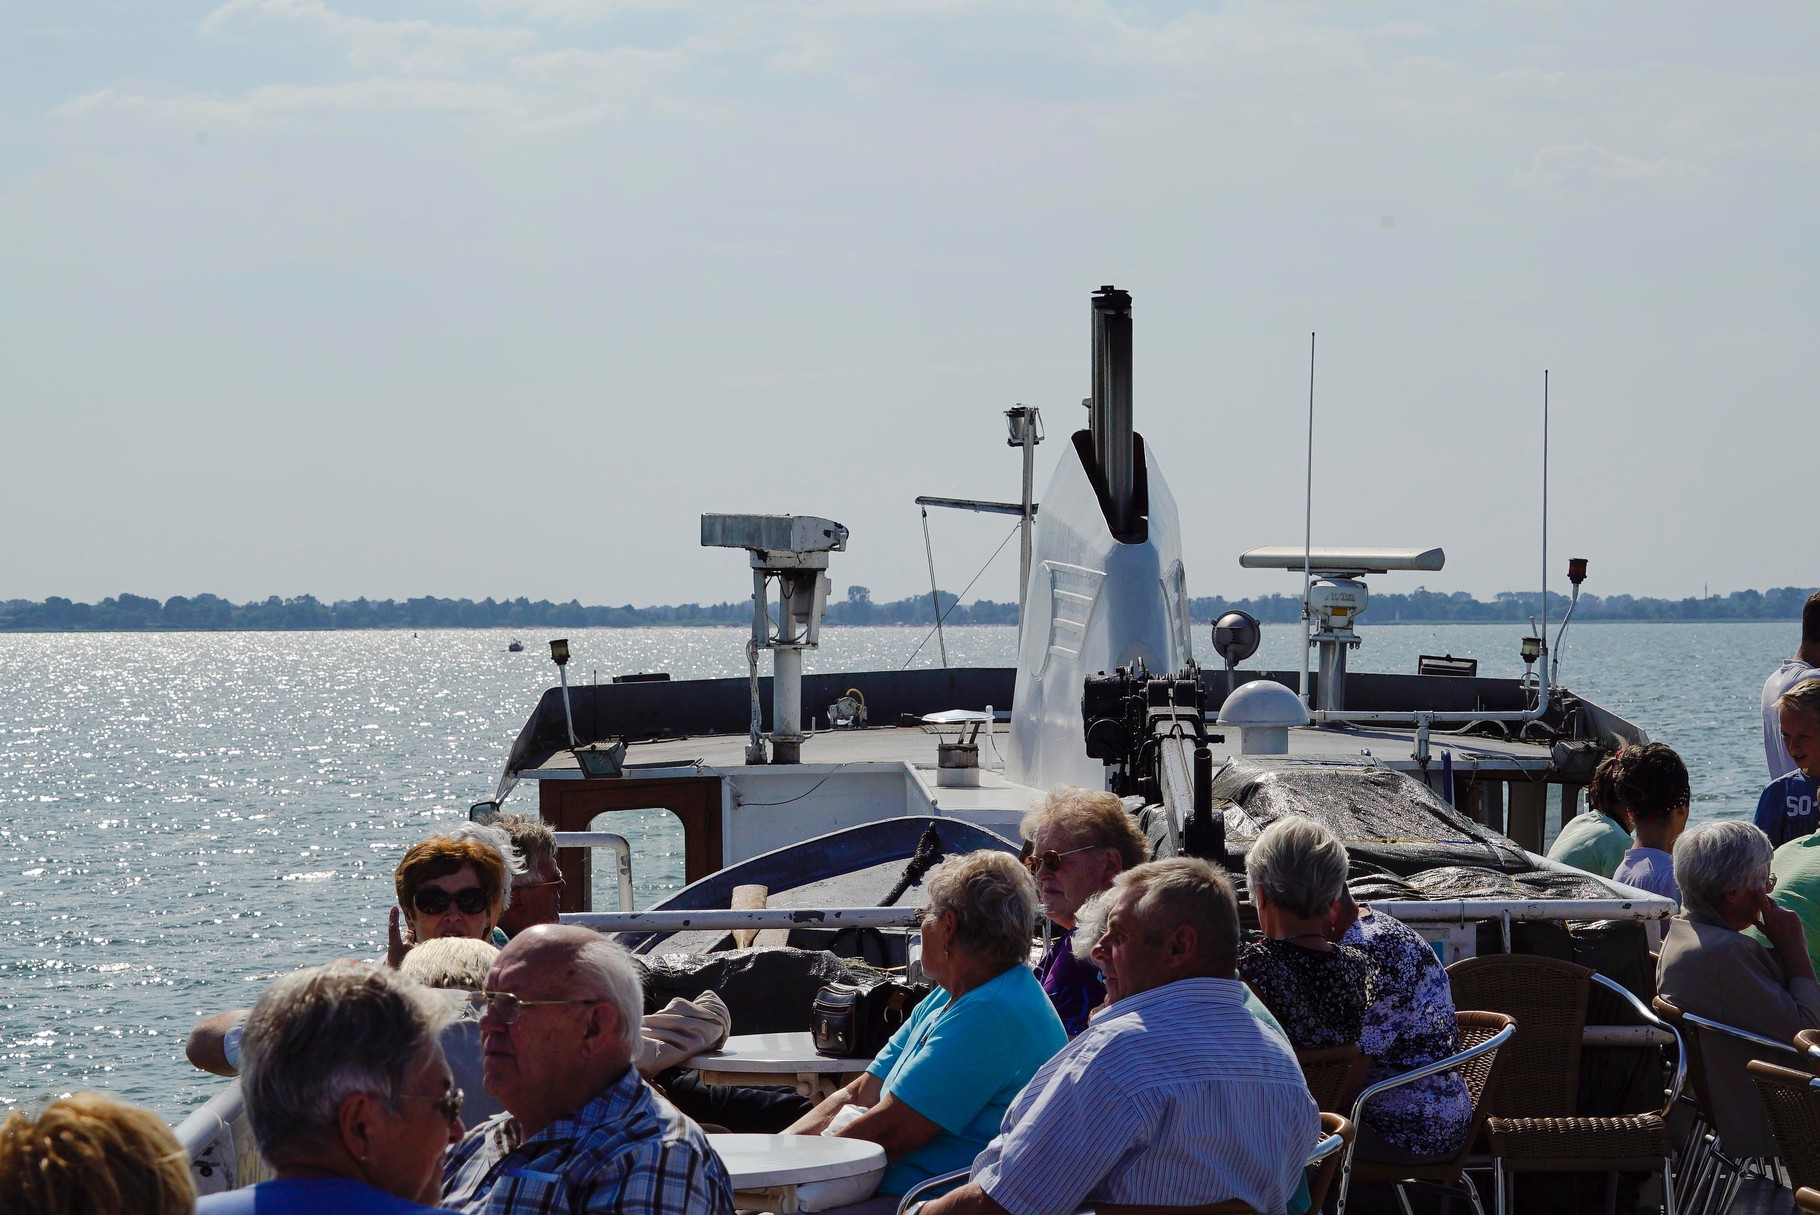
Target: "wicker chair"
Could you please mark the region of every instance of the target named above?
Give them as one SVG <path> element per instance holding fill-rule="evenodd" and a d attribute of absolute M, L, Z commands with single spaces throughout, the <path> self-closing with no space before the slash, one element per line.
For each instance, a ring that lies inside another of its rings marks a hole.
<path fill-rule="evenodd" d="M 1803 1215 L 1820 1215 L 1820 1189 L 1802 1187 L 1794 1194 L 1796 1210 Z"/>
<path fill-rule="evenodd" d="M 1552 1117 L 1575 1112 L 1582 1043 L 1593 970 L 1564 961 L 1531 955 L 1489 955 L 1462 960 L 1446 969 L 1456 1008 L 1492 1010 L 1516 1019 L 1516 1033 L 1502 1052 L 1505 1062 L 1497 1088 L 1485 1098 L 1489 1115 L 1498 1118 Z"/>
<path fill-rule="evenodd" d="M 1779 1184 L 1779 1159 L 1767 1153 L 1746 1155 L 1745 1151 L 1764 1139 L 1774 1143 L 1774 1134 L 1764 1114 L 1761 1128 L 1754 1119 L 1750 1125 L 1728 1126 L 1720 1112 L 1727 1107 L 1711 1101 L 1708 1087 L 1707 1113 L 1714 1131 L 1699 1184 L 1704 1188 L 1702 1209 L 1726 1212 L 1746 1177 L 1760 1176 Z M 1802 1062 L 1807 1058 L 1792 1045 L 1682 1010 L 1680 1022 L 1684 1040 L 1700 1060 L 1702 1078 L 1710 1084 L 1719 1078 L 1719 1067 L 1738 1067 L 1737 1081 L 1750 1085 L 1752 1079 L 1745 1067 L 1751 1058 L 1776 1058 L 1784 1062 Z"/>
<path fill-rule="evenodd" d="M 1803 1065 L 1811 1071 L 1820 1072 L 1820 1029 L 1804 1029 L 1797 1033 L 1794 1040 L 1795 1047 L 1804 1057 Z"/>
<path fill-rule="evenodd" d="M 1391 1164 L 1355 1159 L 1356 1142 L 1347 1146 L 1342 1165 L 1337 1214 L 1344 1215 L 1353 1180 L 1387 1182 L 1398 1186 L 1400 1200 L 1406 1184 L 1463 1188 L 1477 1215 L 1484 1215 L 1484 1208 L 1474 1185 L 1463 1171 L 1486 1114 L 1485 1097 L 1496 1082 L 1503 1060 L 1501 1049 L 1514 1034 L 1514 1019 L 1501 1013 L 1481 1011 L 1456 1012 L 1463 1050 L 1452 1056 L 1365 1087 L 1355 1101 L 1351 1117 L 1354 1124 L 1360 1123 L 1366 1103 L 1381 1094 L 1432 1075 L 1458 1070 L 1463 1074 L 1471 1100 L 1471 1111 L 1465 1135 L 1457 1153 L 1449 1159 L 1431 1164 Z"/>
<path fill-rule="evenodd" d="M 1677 1031 L 1685 1063 L 1686 1082 L 1683 1087 L 1681 1102 L 1691 1108 L 1692 1114 L 1686 1134 L 1680 1146 L 1679 1180 L 1684 1211 L 1700 1212 L 1711 1197 L 1709 1185 L 1723 1170 L 1737 1170 L 1738 1162 L 1725 1155 L 1718 1141 L 1707 1093 L 1707 1083 L 1699 1039 L 1684 1022 L 1681 1010 L 1666 998 L 1658 996 L 1651 1001 L 1653 1010 Z"/>
<path fill-rule="evenodd" d="M 1747 1069 L 1756 1085 L 1792 1187 L 1820 1187 L 1820 1078 L 1811 1073 L 1778 1066 L 1759 1060 L 1747 1062 Z"/>
<path fill-rule="evenodd" d="M 1676 1051 L 1674 1075 L 1662 1108 L 1624 1116 L 1534 1116 L 1507 1118 L 1494 1115 L 1487 1119 L 1487 1136 L 1494 1163 L 1498 1213 L 1502 1215 L 1509 1209 L 1514 1175 L 1522 1173 L 1610 1173 L 1635 1172 L 1661 1172 L 1665 1215 L 1675 1215 L 1674 1153 L 1667 1119 L 1679 1097 L 1686 1078 L 1682 1052 Z M 1619 997 L 1647 1024 L 1674 1035 L 1678 1047 L 1680 1035 L 1671 1025 L 1655 1016 L 1632 993 L 1604 975 L 1593 973 L 1589 979 Z M 1608 1188 L 1608 1205 L 1616 1193 Z"/>
<path fill-rule="evenodd" d="M 1296 1057 L 1310 1092 L 1321 1111 L 1335 1112 L 1348 1108 L 1368 1070 L 1370 1061 L 1355 1044 L 1335 1047 L 1296 1051 Z"/>

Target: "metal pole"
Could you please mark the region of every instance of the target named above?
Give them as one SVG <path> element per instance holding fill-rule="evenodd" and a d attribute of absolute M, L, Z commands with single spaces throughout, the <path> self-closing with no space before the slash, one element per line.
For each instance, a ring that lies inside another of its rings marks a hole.
<path fill-rule="evenodd" d="M 1309 596 L 1312 584 L 1311 569 L 1312 502 L 1312 468 L 1314 429 L 1314 398 L 1315 334 L 1311 332 L 1310 355 L 1307 457 L 1306 463 L 1304 593 L 1302 604 L 1303 644 L 1301 648 L 1299 695 L 1305 706 L 1311 707 L 1309 683 L 1309 659 L 1311 615 L 1309 605 Z"/>
<path fill-rule="evenodd" d="M 1101 288 L 1092 301 L 1094 386 L 1092 410 L 1092 429 L 1096 458 L 1106 485 L 1111 517 L 1107 521 L 1116 536 L 1131 530 L 1135 488 L 1132 392 L 1132 336 L 1131 295 L 1108 285 Z"/>
<path fill-rule="evenodd" d="M 936 630 L 944 670 L 948 665 L 942 621 L 942 612 L 940 606 L 933 560 L 927 512 L 925 507 L 922 512 L 926 551 L 931 582 L 931 596 L 935 619 Z"/>
<path fill-rule="evenodd" d="M 1035 435 L 1035 409 L 1023 418 L 1022 446 L 1023 451 L 1021 515 L 1020 609 L 1019 626 L 1021 638 L 1024 601 L 1027 595 L 1032 556 L 1032 519 Z"/>

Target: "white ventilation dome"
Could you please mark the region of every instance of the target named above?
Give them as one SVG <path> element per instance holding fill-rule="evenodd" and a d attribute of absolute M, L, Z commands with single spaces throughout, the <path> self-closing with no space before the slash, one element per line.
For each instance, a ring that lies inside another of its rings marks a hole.
<path fill-rule="evenodd" d="M 1294 691 L 1272 680 L 1260 679 L 1243 684 L 1226 698 L 1218 717 L 1219 725 L 1239 727 L 1270 727 L 1285 728 L 1308 725 L 1310 721 L 1307 709 Z"/>
<path fill-rule="evenodd" d="M 1239 735 L 1240 755 L 1285 755 L 1289 752 L 1288 733 L 1290 728 L 1309 724 L 1310 718 L 1306 708 L 1296 693 L 1283 685 L 1265 678 L 1243 684 L 1226 698 L 1218 718 L 1218 725 L 1236 729 Z"/>

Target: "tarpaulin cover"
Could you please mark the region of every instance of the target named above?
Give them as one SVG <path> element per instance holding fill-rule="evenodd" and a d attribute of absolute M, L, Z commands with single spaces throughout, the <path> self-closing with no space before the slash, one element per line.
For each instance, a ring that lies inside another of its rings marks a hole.
<path fill-rule="evenodd" d="M 1368 763 L 1314 763 L 1240 758 L 1230 761 L 1213 777 L 1214 805 L 1226 804 L 1226 839 L 1236 864 L 1264 826 L 1290 815 L 1304 815 L 1329 827 L 1346 845 L 1356 873 L 1375 869 L 1405 876 L 1438 868 L 1463 866 L 1506 873 L 1527 872 L 1534 867 L 1515 842 L 1467 818 L 1417 780 L 1388 768 Z"/>

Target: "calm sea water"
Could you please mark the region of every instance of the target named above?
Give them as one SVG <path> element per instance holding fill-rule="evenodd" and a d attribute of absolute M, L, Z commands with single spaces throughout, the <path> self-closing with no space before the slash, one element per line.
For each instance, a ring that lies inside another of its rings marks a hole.
<path fill-rule="evenodd" d="M 249 1003 L 268 979 L 298 965 L 380 952 L 395 860 L 419 837 L 463 819 L 467 805 L 492 795 L 511 741 L 554 674 L 539 637 L 525 635 L 526 653 L 508 654 L 506 631 L 360 632 L 356 633 L 0 635 L 0 1057 L 0 1108 L 86 1087 L 112 1092 L 176 1119 L 217 1085 L 183 1060 L 183 1038 L 198 1015 Z M 1569 633 L 1561 681 L 1680 749 L 1693 773 L 1696 818 L 1749 815 L 1764 778 L 1758 705 L 1762 677 L 1796 642 L 1795 625 L 1595 625 Z M 667 670 L 679 677 L 744 674 L 743 633 L 724 629 L 601 630 L 571 632 L 572 676 L 583 682 L 629 671 Z M 1518 675 L 1520 628 L 1481 625 L 1370 627 L 1354 670 L 1411 671 L 1420 652 L 1478 657 L 1483 675 Z M 893 669 L 902 666 L 924 635 L 918 628 L 827 629 L 809 670 Z M 640 906 L 681 883 L 680 834 L 660 811 L 631 827 Z M 947 633 L 950 663 L 1010 665 L 1016 648 L 1013 628 L 968 628 Z M 1272 627 L 1251 666 L 1295 666 L 1297 631 Z M 914 662 L 938 665 L 933 639 Z"/>

